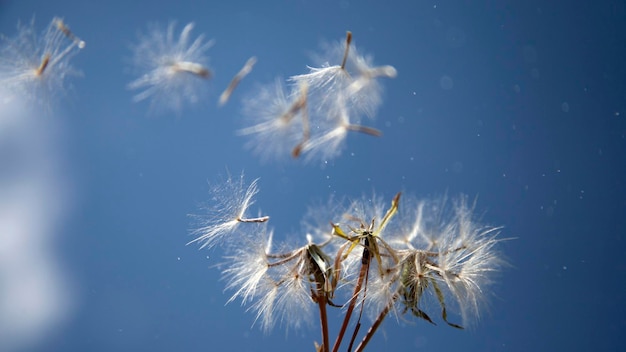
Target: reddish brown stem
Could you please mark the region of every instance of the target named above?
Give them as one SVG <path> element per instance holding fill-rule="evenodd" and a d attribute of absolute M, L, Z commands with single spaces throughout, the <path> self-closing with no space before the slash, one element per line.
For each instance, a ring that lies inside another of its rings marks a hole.
<path fill-rule="evenodd" d="M 328 328 L 327 315 L 326 306 L 327 302 L 326 298 L 323 294 L 316 297 L 319 307 L 321 327 L 322 331 L 322 342 L 323 340 L 322 351 L 325 352 L 329 352 L 329 337 Z"/>
<path fill-rule="evenodd" d="M 360 310 L 357 322 L 351 338 L 349 346 L 348 351 L 351 351 L 354 343 L 359 332 L 361 325 L 361 321 L 362 315 L 364 308 L 364 304 L 361 304 Z M 365 298 L 368 285 L 368 282 L 369 276 L 367 272 L 365 275 L 365 285 L 363 289 L 363 297 Z M 369 269 L 369 259 L 367 262 Z M 364 262 L 365 257 L 361 260 Z M 366 245 L 368 240 L 366 238 Z"/>
<path fill-rule="evenodd" d="M 353 295 L 351 299 L 343 322 L 339 333 L 336 340 L 333 348 L 333 352 L 337 352 L 339 348 L 346 330 L 351 318 L 352 313 L 356 305 L 357 300 L 360 294 L 362 285 L 366 275 L 369 269 L 369 262 L 371 259 L 371 254 L 366 246 L 363 250 L 363 253 L 359 275 L 356 283 Z"/>
<path fill-rule="evenodd" d="M 359 344 L 355 350 L 355 352 L 361 352 L 366 346 L 381 324 L 393 305 L 396 297 L 381 311 L 376 320 L 368 330 L 366 334 Z"/>

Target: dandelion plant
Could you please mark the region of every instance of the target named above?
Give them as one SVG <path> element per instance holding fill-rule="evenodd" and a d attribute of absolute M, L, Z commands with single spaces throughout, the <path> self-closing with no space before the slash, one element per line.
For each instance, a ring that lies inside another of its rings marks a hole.
<path fill-rule="evenodd" d="M 227 290 L 234 292 L 228 302 L 238 299 L 257 315 L 255 320 L 266 332 L 276 326 L 301 327 L 312 320 L 313 311 L 317 308 L 321 337 L 315 344 L 316 351 L 338 351 L 342 345 L 349 351 L 363 351 L 389 315 L 397 317 L 408 315 L 432 324 L 440 320 L 452 328 L 461 329 L 479 315 L 494 273 L 504 264 L 497 249 L 500 228 L 482 224 L 474 216 L 474 205 L 468 205 L 467 197 L 461 196 L 454 200 L 418 200 L 414 197 L 397 194 L 387 203 L 380 197 L 365 197 L 349 202 L 333 200 L 320 208 L 310 211 L 303 226 L 301 246 L 275 245 L 267 216 L 244 220 L 243 215 L 258 191 L 256 180 L 246 187 L 242 178 L 237 182 L 229 178 L 224 185 L 213 189 L 214 210 L 200 229 L 194 232 L 197 237 L 193 241 L 212 248 L 221 237 L 224 251 L 222 266 Z M 337 333 L 330 332 L 328 311 L 338 309 L 344 314 Z M 425 297 L 436 297 L 436 307 Z"/>

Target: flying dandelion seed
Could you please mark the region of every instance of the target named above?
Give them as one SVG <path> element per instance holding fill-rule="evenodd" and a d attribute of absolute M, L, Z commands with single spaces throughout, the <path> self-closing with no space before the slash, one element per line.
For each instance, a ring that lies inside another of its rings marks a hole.
<path fill-rule="evenodd" d="M 371 58 L 361 55 L 352 43 L 352 33 L 347 31 L 346 40 L 327 47 L 320 60 L 322 63 L 320 67 L 309 67 L 309 73 L 291 76 L 288 81 L 287 95 L 281 83 L 277 83 L 277 88 L 274 97 L 271 90 L 264 88 L 259 90 L 255 96 L 246 100 L 244 114 L 252 118 L 252 126 L 243 129 L 240 134 L 253 136 L 253 140 L 247 144 L 264 159 L 279 159 L 285 155 L 290 155 L 295 158 L 302 156 L 305 162 L 333 159 L 341 154 L 348 131 L 355 131 L 374 136 L 380 136 L 381 132 L 373 128 L 361 125 L 362 116 L 374 117 L 377 110 L 382 103 L 382 87 L 378 78 L 393 78 L 398 74 L 393 66 L 374 66 Z"/>
<path fill-rule="evenodd" d="M 273 84 L 260 86 L 254 96 L 244 100 L 243 109 L 246 120 L 251 126 L 239 130 L 239 135 L 250 135 L 252 139 L 245 145 L 263 160 L 261 161 L 286 159 L 302 139 L 303 131 L 305 127 L 302 115 L 302 102 L 307 96 L 299 89 L 295 88 L 288 92 L 283 82 L 277 78 Z"/>
<path fill-rule="evenodd" d="M 253 56 L 253 57 L 249 58 L 241 69 L 233 78 L 227 87 L 220 96 L 218 105 L 222 106 L 225 105 L 228 101 L 234 90 L 238 85 L 243 78 L 249 74 L 256 63 L 257 58 Z"/>
<path fill-rule="evenodd" d="M 309 66 L 309 73 L 290 77 L 291 81 L 304 83 L 310 87 L 311 96 L 311 100 L 316 102 L 315 106 L 319 110 L 324 110 L 334 106 L 336 102 L 335 97 L 338 93 L 342 94 L 353 79 L 346 68 L 346 63 L 351 56 L 350 53 L 352 34 L 348 31 L 345 43 L 340 43 L 333 46 L 327 55 L 331 57 L 323 59 L 322 67 L 313 67 Z M 337 64 L 331 65 L 330 62 L 336 62 L 341 58 L 341 64 Z"/>
<path fill-rule="evenodd" d="M 55 98 L 64 95 L 68 89 L 67 81 L 68 77 L 82 75 L 70 65 L 71 58 L 85 47 L 85 42 L 76 36 L 62 20 L 55 17 L 42 33 L 38 36 L 35 26 L 34 18 L 28 25 L 17 24 L 18 34 L 12 38 L 0 36 L 0 83 L 6 91 L 16 97 L 38 103 L 46 109 L 50 109 Z"/>
<path fill-rule="evenodd" d="M 207 208 L 209 214 L 192 216 L 202 225 L 192 233 L 198 237 L 188 243 L 189 244 L 197 242 L 201 243 L 201 248 L 208 247 L 210 248 L 217 243 L 224 239 L 227 235 L 232 234 L 241 223 L 263 223 L 270 219 L 268 216 L 249 218 L 245 216 L 248 209 L 254 202 L 253 198 L 258 191 L 257 186 L 257 180 L 255 180 L 247 187 L 245 187 L 243 173 L 238 181 L 233 180 L 230 176 L 224 184 L 217 185 L 211 190 L 213 205 Z"/>
<path fill-rule="evenodd" d="M 158 113 L 169 111 L 180 113 L 186 103 L 192 105 L 198 103 L 205 90 L 205 81 L 211 77 L 212 73 L 208 67 L 208 58 L 205 52 L 213 45 L 214 41 L 205 41 L 202 34 L 191 42 L 190 37 L 194 24 L 190 23 L 185 26 L 177 39 L 174 34 L 175 22 L 171 22 L 165 31 L 156 25 L 151 26 L 149 33 L 145 35 L 140 35 L 139 43 L 132 48 L 133 52 L 132 62 L 141 75 L 136 79 L 128 84 L 128 89 L 140 91 L 132 98 L 136 103 L 148 99 L 150 100 L 149 113 Z"/>
<path fill-rule="evenodd" d="M 310 73 L 292 76 L 290 80 L 297 82 L 305 82 L 310 88 L 310 102 L 323 115 L 330 109 L 335 109 L 337 104 L 346 104 L 352 113 L 350 117 L 351 123 L 359 124 L 363 114 L 371 118 L 375 117 L 376 111 L 382 102 L 382 86 L 378 78 L 395 78 L 398 74 L 393 66 L 374 66 L 372 57 L 362 55 L 352 41 L 352 32 L 347 32 L 345 41 L 325 46 L 322 54 L 316 55 L 315 61 L 322 63 L 320 67 L 309 66 Z M 341 101 L 335 98 L 340 94 L 346 98 Z"/>

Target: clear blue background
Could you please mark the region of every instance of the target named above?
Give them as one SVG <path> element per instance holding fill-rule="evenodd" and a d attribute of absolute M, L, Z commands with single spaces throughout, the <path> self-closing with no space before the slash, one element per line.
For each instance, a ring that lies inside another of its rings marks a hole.
<path fill-rule="evenodd" d="M 61 143 L 74 200 L 54 249 L 67 275 L 75 282 L 75 305 L 68 321 L 35 345 L 34 351 L 283 351 L 313 350 L 312 340 L 319 340 L 318 330 L 285 333 L 279 328 L 267 337 L 251 325 L 254 317 L 236 303 L 223 306 L 228 298 L 214 266 L 221 254 L 188 246 L 189 214 L 198 213 L 198 205 L 209 198 L 207 181 L 215 181 L 228 170 L 235 175 L 244 170 L 249 180 L 260 177 L 257 205 L 269 216 L 279 236 L 295 235 L 307 205 L 333 194 L 355 197 L 373 190 L 389 198 L 399 190 L 425 197 L 463 193 L 478 197 L 478 208 L 488 223 L 505 226 L 503 236 L 518 238 L 502 247 L 512 265 L 498 279 L 489 311 L 473 330 L 461 331 L 420 322 L 410 325 L 387 321 L 370 346 L 372 350 L 555 351 L 626 350 L 626 266 L 624 237 L 626 233 L 626 9 L 623 1 L 247 1 L 0 1 L 0 32 L 13 35 L 18 20 L 29 21 L 34 14 L 40 29 L 54 16 L 61 16 L 88 45 L 72 62 L 85 76 L 72 81 L 75 90 L 61 104 L 58 124 L 65 130 Z M 341 40 L 349 29 L 361 51 L 375 55 L 375 63 L 395 65 L 399 77 L 385 81 L 385 101 L 373 125 L 385 133 L 381 138 L 350 134 L 342 156 L 325 164 L 262 164 L 242 146 L 247 140 L 234 134 L 242 125 L 239 100 L 259 83 L 304 72 L 321 40 Z M 138 33 L 150 22 L 166 23 L 171 20 L 197 23 L 193 33 L 217 39 L 209 54 L 215 75 L 205 105 L 174 114 L 146 118 L 147 104 L 133 104 L 125 85 L 133 79 L 126 60 Z M 249 56 L 260 59 L 252 73 L 243 81 L 226 108 L 216 108 L 218 95 Z M 452 78 L 453 89 L 442 89 L 442 77 Z"/>

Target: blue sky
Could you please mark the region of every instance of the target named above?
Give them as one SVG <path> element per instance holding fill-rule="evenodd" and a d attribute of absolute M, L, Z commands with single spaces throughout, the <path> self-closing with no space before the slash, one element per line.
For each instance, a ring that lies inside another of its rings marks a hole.
<path fill-rule="evenodd" d="M 0 325 L 27 336 L 1 348 L 19 351 L 163 351 L 180 350 L 287 351 L 311 349 L 319 330 L 263 333 L 251 325 L 255 317 L 236 302 L 229 304 L 217 267 L 221 253 L 184 245 L 189 241 L 190 218 L 209 197 L 209 184 L 229 172 L 260 180 L 256 206 L 271 215 L 277 236 L 285 238 L 297 232 L 308 205 L 332 196 L 358 197 L 374 192 L 390 199 L 398 190 L 426 198 L 463 193 L 478 199 L 477 211 L 485 223 L 504 226 L 502 236 L 517 238 L 501 246 L 512 267 L 504 269 L 490 292 L 490 308 L 471 330 L 459 331 L 440 325 L 386 321 L 370 350 L 462 349 L 479 351 L 624 350 L 624 262 L 626 146 L 625 26 L 623 2 L 486 2 L 380 1 L 344 2 L 319 1 L 213 2 L 93 1 L 0 1 L 0 33 L 14 37 L 17 23 L 34 20 L 41 31 L 56 16 L 63 17 L 74 33 L 88 44 L 70 61 L 84 76 L 67 80 L 67 95 L 54 100 L 53 112 L 16 121 L 15 112 L 3 107 L 0 118 L 0 163 L 10 166 L 0 170 L 1 249 L 24 248 L 23 255 L 14 255 L 24 274 L 0 263 L 0 295 L 6 282 L 32 282 L 33 299 L 51 312 L 35 309 L 29 325 L 0 310 Z M 375 119 L 366 122 L 384 132 L 380 138 L 349 133 L 343 153 L 333 160 L 304 163 L 299 159 L 265 163 L 243 146 L 248 140 L 235 132 L 244 127 L 241 99 L 254 93 L 256 86 L 304 72 L 323 41 L 340 41 L 350 29 L 360 51 L 373 55 L 375 63 L 394 65 L 399 76 L 384 81 L 384 99 Z M 206 53 L 215 76 L 206 83 L 206 99 L 179 112 L 149 116 L 147 102 L 135 103 L 126 85 L 137 77 L 132 66 L 132 48 L 149 23 L 165 24 L 176 19 L 178 32 L 186 23 L 195 22 L 193 37 L 202 34 L 216 42 Z M 252 54 L 259 58 L 253 72 L 241 82 L 226 107 L 217 108 L 217 99 L 234 74 Z M 6 295 L 3 304 L 19 306 Z M 32 278 L 49 278 L 44 284 Z"/>

